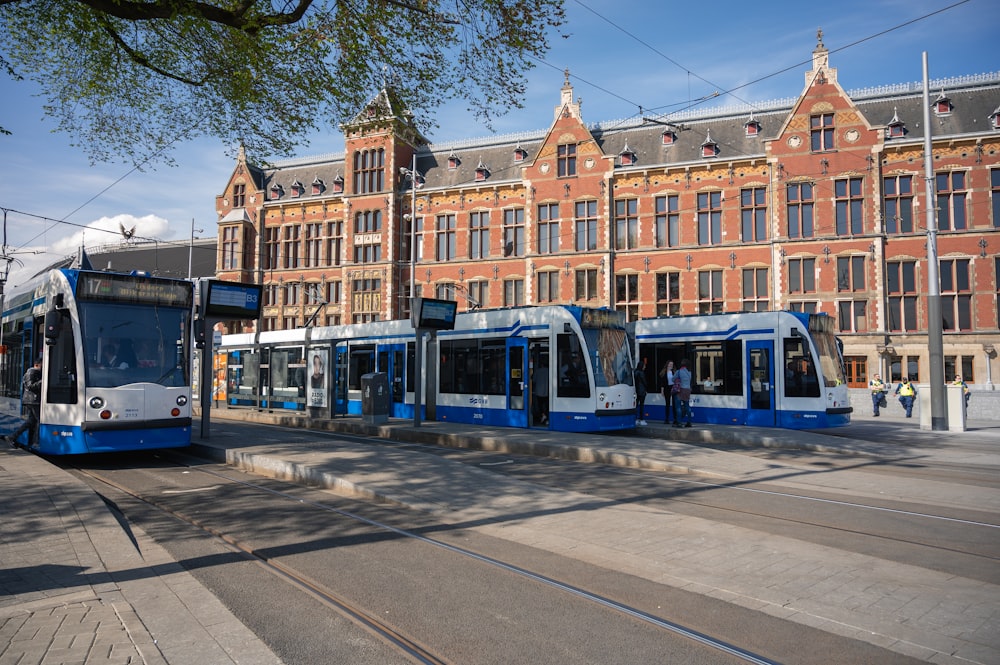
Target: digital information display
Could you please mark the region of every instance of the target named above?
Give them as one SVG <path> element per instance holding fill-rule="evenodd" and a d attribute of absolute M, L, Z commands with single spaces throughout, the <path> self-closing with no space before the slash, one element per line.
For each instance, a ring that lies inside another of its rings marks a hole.
<path fill-rule="evenodd" d="M 204 300 L 205 304 L 204 316 L 213 318 L 234 319 L 254 319 L 258 317 L 260 312 L 262 287 L 260 285 L 211 280 L 207 280 L 207 294 Z"/>
<path fill-rule="evenodd" d="M 415 328 L 426 328 L 440 330 L 449 330 L 454 329 L 457 310 L 457 302 L 450 300 L 442 300 L 414 297 L 411 320 Z"/>
<path fill-rule="evenodd" d="M 145 276 L 108 273 L 96 273 L 80 272 L 77 278 L 76 297 L 78 301 L 94 301 L 136 304 L 145 304 L 191 308 L 193 300 L 193 287 L 190 282 Z"/>

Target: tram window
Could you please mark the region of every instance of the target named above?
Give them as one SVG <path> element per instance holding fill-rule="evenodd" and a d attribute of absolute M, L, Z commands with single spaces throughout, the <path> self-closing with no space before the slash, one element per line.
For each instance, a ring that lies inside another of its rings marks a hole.
<path fill-rule="evenodd" d="M 506 346 L 503 340 L 455 340 L 440 342 L 439 389 L 441 393 L 476 394 L 488 394 L 503 395 L 506 391 L 505 377 L 506 355 Z"/>
<path fill-rule="evenodd" d="M 374 360 L 374 347 L 370 346 L 365 346 L 351 347 L 349 354 L 348 387 L 351 390 L 361 390 L 361 376 L 375 371 Z"/>
<path fill-rule="evenodd" d="M 582 349 L 578 338 L 574 335 L 562 333 L 557 335 L 557 354 L 559 365 L 559 375 L 557 393 L 558 397 L 590 397 L 589 379 Z"/>
<path fill-rule="evenodd" d="M 440 346 L 441 361 L 439 371 L 439 388 L 441 393 L 450 393 L 471 394 L 480 392 L 480 372 L 478 348 L 478 342 L 474 340 L 457 340 L 453 341 L 441 341 Z"/>
<path fill-rule="evenodd" d="M 731 340 L 724 343 L 724 381 L 718 392 L 728 395 L 743 395 L 744 373 L 743 344 L 737 340 Z"/>
<path fill-rule="evenodd" d="M 484 394 L 499 395 L 505 394 L 505 359 L 506 351 L 505 342 L 501 341 L 483 341 L 481 352 L 481 358 L 483 370 L 483 383 L 482 390 Z"/>
<path fill-rule="evenodd" d="M 804 338 L 786 338 L 784 342 L 784 363 L 785 383 L 784 394 L 788 397 L 820 397 L 820 389 L 814 360 Z"/>

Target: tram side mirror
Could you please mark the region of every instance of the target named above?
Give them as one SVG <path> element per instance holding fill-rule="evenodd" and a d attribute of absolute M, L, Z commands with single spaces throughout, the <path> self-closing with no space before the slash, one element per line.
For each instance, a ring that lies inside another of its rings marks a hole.
<path fill-rule="evenodd" d="M 46 312 L 44 319 L 44 339 L 47 346 L 55 345 L 60 334 L 62 319 L 62 314 L 58 309 L 53 309 Z"/>

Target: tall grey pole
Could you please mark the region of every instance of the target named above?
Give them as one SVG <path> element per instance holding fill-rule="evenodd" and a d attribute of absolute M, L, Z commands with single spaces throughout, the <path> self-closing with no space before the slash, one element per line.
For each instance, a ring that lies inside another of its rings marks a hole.
<path fill-rule="evenodd" d="M 423 356 L 422 345 L 424 333 L 422 329 L 415 327 L 415 342 L 414 397 L 414 416 L 413 423 L 414 427 L 420 427 L 421 421 L 422 378 L 423 368 Z M 415 305 L 414 299 L 411 299 L 411 308 Z"/>
<path fill-rule="evenodd" d="M 948 430 L 944 378 L 943 355 L 943 331 L 937 239 L 937 206 L 932 148 L 932 129 L 929 90 L 928 56 L 926 50 L 922 55 L 923 66 L 924 167 L 927 205 L 926 210 L 928 272 L 928 295 L 927 299 L 928 325 L 928 342 L 930 371 L 931 411 L 931 430 Z"/>
<path fill-rule="evenodd" d="M 417 305 L 415 293 L 415 270 L 417 259 L 417 247 L 416 194 L 418 173 L 416 169 L 417 156 L 415 149 L 412 156 L 411 168 L 408 173 L 411 190 L 411 202 L 410 219 L 411 223 L 410 246 L 411 251 L 410 264 L 410 301 L 411 319 Z M 414 401 L 414 427 L 420 427 L 421 419 L 421 412 L 423 361 L 423 355 L 422 344 L 424 331 L 414 325 L 415 335 Z"/>
<path fill-rule="evenodd" d="M 415 270 L 417 258 L 417 246 L 416 241 L 417 237 L 416 228 L 417 224 L 416 217 L 416 191 L 417 185 L 416 156 L 416 152 L 414 149 L 410 174 L 411 196 L 411 208 L 410 212 L 411 220 L 411 232 L 410 243 L 411 247 L 410 270 L 410 288 L 411 308 L 415 295 Z"/>

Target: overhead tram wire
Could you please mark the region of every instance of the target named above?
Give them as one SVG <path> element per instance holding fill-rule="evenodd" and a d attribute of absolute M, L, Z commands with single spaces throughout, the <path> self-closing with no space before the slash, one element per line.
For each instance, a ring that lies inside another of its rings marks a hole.
<path fill-rule="evenodd" d="M 61 223 L 88 229 L 95 228 L 65 221 L 69 218 L 101 196 L 136 171 L 140 169 L 152 160 L 162 154 L 169 148 L 183 138 L 187 138 L 189 132 L 201 124 L 200 120 L 190 126 L 186 132 L 180 133 L 157 150 L 151 153 L 139 162 L 133 164 L 132 168 L 127 171 L 111 183 L 96 193 L 84 202 L 60 219 L 55 219 L 35 214 L 4 208 L 4 210 L 48 221 L 54 222 L 52 226 L 47 226 L 40 232 L 23 243 L 18 249 L 25 247 L 38 238 L 45 234 L 56 225 Z M 145 238 L 140 239 L 161 242 L 157 239 Z M 95 229 L 102 231 L 104 229 Z M 169 241 L 161 241 L 166 243 Z"/>
<path fill-rule="evenodd" d="M 577 4 L 666 60 L 686 73 L 716 88 L 718 92 L 688 102 L 686 107 L 670 112 L 685 111 L 698 106 L 708 99 L 730 95 L 753 108 L 754 104 L 738 97 L 735 92 L 747 87 L 810 64 L 811 60 L 803 60 L 771 73 L 726 90 L 721 90 L 719 86 L 693 72 L 662 52 L 583 3 L 581 0 L 574 0 Z M 967 3 L 971 0 L 960 0 L 947 6 L 854 41 L 829 51 L 833 55 L 863 43 L 951 10 Z M 666 108 L 666 106 L 655 106 L 639 105 L 617 94 L 607 90 L 578 76 L 573 75 L 574 79 L 621 100 L 634 107 L 654 111 Z M 539 59 L 542 63 L 561 71 L 558 67 Z"/>

